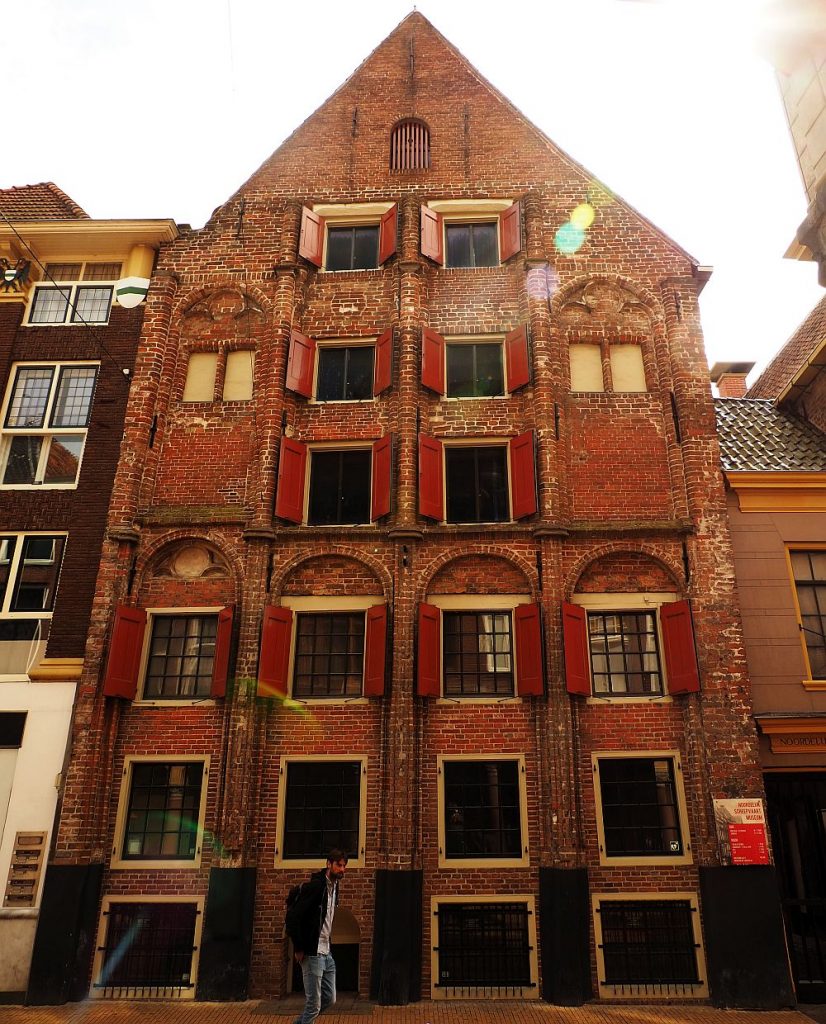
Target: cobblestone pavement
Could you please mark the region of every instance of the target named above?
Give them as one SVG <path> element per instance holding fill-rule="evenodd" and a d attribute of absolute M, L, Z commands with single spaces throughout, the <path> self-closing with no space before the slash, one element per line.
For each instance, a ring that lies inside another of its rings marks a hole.
<path fill-rule="evenodd" d="M 667 1006 L 603 1004 L 569 1008 L 526 1002 L 421 1002 L 402 1007 L 382 1007 L 356 1000 L 338 1004 L 336 1010 L 322 1015 L 319 1024 L 811 1024 L 811 1019 L 796 1011 L 739 1011 L 687 1005 Z M 303 1004 L 296 1002 L 264 1002 L 256 1000 L 241 1003 L 89 1001 L 56 1007 L 0 1006 L 0 1023 L 5 1024 L 269 1024 L 291 1024 Z"/>

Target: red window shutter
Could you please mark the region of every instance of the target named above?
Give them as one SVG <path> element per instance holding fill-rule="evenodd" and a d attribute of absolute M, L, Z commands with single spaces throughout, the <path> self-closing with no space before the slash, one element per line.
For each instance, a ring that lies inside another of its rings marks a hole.
<path fill-rule="evenodd" d="M 512 515 L 515 520 L 534 514 L 537 510 L 535 457 L 534 452 L 534 431 L 529 431 L 510 440 L 511 472 L 511 491 Z"/>
<path fill-rule="evenodd" d="M 419 441 L 419 508 L 420 514 L 439 521 L 444 520 L 443 454 L 443 444 L 438 440 L 420 434 Z"/>
<path fill-rule="evenodd" d="M 428 327 L 424 327 L 422 335 L 422 354 L 421 381 L 424 386 L 440 395 L 444 394 L 445 388 L 445 341 L 443 337 Z"/>
<path fill-rule="evenodd" d="M 564 655 L 567 691 L 572 694 L 591 695 L 590 669 L 590 657 L 587 630 L 587 617 L 585 609 L 579 606 L 564 602 L 562 608 Z"/>
<path fill-rule="evenodd" d="M 374 396 L 379 394 L 391 386 L 392 378 L 393 330 L 389 329 L 380 335 L 375 344 L 374 361 L 374 377 L 373 392 Z"/>
<path fill-rule="evenodd" d="M 103 689 L 103 695 L 135 700 L 147 619 L 145 610 L 120 604 L 116 607 L 115 616 Z"/>
<path fill-rule="evenodd" d="M 518 605 L 514 610 L 514 623 L 517 677 L 517 695 L 522 696 L 541 696 L 544 690 L 543 653 L 540 608 L 538 604 Z"/>
<path fill-rule="evenodd" d="M 441 616 L 439 608 L 425 603 L 420 603 L 418 621 L 418 645 L 417 692 L 419 696 L 439 697 L 441 690 Z"/>
<path fill-rule="evenodd" d="M 280 450 L 275 512 L 276 516 L 300 524 L 303 520 L 303 510 L 307 455 L 307 445 L 282 436 Z"/>
<path fill-rule="evenodd" d="M 375 520 L 390 513 L 392 461 L 392 435 L 388 434 L 379 440 L 373 443 L 372 452 L 371 520 Z"/>
<path fill-rule="evenodd" d="M 426 206 L 421 205 L 421 253 L 440 265 L 444 264 L 442 217 Z"/>
<path fill-rule="evenodd" d="M 500 217 L 500 241 L 501 247 L 500 258 L 501 262 L 505 262 L 519 252 L 522 247 L 521 216 L 521 204 L 517 200 Z"/>
<path fill-rule="evenodd" d="M 211 686 L 211 694 L 212 698 L 225 697 L 228 677 L 230 653 L 234 612 L 234 606 L 229 606 L 219 611 L 215 646 L 213 676 Z"/>
<path fill-rule="evenodd" d="M 308 208 L 303 206 L 299 244 L 299 255 L 318 267 L 322 266 L 325 220 Z"/>
<path fill-rule="evenodd" d="M 286 387 L 290 390 L 303 396 L 309 398 L 312 394 L 316 347 L 315 341 L 297 331 L 291 331 L 286 379 Z"/>
<path fill-rule="evenodd" d="M 368 608 L 366 618 L 366 626 L 364 668 L 364 696 L 382 696 L 384 692 L 385 677 L 387 620 L 387 606 L 383 604 Z"/>
<path fill-rule="evenodd" d="M 508 391 L 513 392 L 530 383 L 530 369 L 527 325 L 523 324 L 507 334 L 505 341 L 505 349 Z"/>
<path fill-rule="evenodd" d="M 273 606 L 264 607 L 258 670 L 257 695 L 263 697 L 285 697 L 288 692 L 288 675 L 292 634 L 292 626 L 293 612 L 288 608 Z"/>
<path fill-rule="evenodd" d="M 396 203 L 381 218 L 379 228 L 379 265 L 381 265 L 396 252 L 397 244 L 397 231 L 398 207 Z"/>
<path fill-rule="evenodd" d="M 664 655 L 669 693 L 673 695 L 698 692 L 700 688 L 700 683 L 690 604 L 687 600 L 662 605 L 659 610 L 664 650 Z"/>

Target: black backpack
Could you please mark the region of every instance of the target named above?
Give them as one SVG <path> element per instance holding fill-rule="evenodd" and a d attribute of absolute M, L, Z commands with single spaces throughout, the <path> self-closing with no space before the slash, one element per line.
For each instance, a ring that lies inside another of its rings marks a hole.
<path fill-rule="evenodd" d="M 286 897 L 285 905 L 288 912 L 296 905 L 300 897 L 305 884 L 304 882 L 292 886 Z"/>

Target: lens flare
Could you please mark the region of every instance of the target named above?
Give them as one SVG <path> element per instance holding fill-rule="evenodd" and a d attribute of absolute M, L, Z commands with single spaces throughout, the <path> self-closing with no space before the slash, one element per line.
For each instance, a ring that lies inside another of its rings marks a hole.
<path fill-rule="evenodd" d="M 603 186 L 598 182 L 593 180 L 588 184 L 587 195 L 587 203 L 596 209 L 611 204 L 614 200 L 612 194 Z"/>
<path fill-rule="evenodd" d="M 586 231 L 592 224 L 596 216 L 596 212 L 593 206 L 589 203 L 581 203 L 571 212 L 570 221 L 575 227 Z"/>
<path fill-rule="evenodd" d="M 555 235 L 555 246 L 557 251 L 565 255 L 573 255 L 580 249 L 585 240 L 585 230 L 568 221 L 559 228 Z"/>

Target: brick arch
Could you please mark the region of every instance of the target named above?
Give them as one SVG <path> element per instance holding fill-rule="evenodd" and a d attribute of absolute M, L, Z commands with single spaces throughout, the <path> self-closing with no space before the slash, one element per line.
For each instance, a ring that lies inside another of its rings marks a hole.
<path fill-rule="evenodd" d="M 270 314 L 273 309 L 273 304 L 265 292 L 253 285 L 240 285 L 236 277 L 215 278 L 207 284 L 192 288 L 176 296 L 172 311 L 172 316 L 176 323 L 177 330 L 181 319 L 186 312 L 195 305 L 210 295 L 220 291 L 231 291 L 242 297 L 248 296 L 262 309 L 263 314 Z"/>
<path fill-rule="evenodd" d="M 234 604 L 240 603 L 242 591 L 243 567 L 241 560 L 228 544 L 216 541 L 214 537 L 204 532 L 200 533 L 189 529 L 182 529 L 162 535 L 150 542 L 139 553 L 136 564 L 135 589 L 138 593 L 145 591 L 149 578 L 149 570 L 174 547 L 188 542 L 202 544 L 212 549 L 223 559 L 229 570 L 229 584 L 232 588 Z M 179 585 L 187 585 L 182 581 L 178 581 Z"/>
<path fill-rule="evenodd" d="M 283 595 L 290 580 L 304 564 L 322 559 L 345 559 L 367 568 L 377 583 L 382 594 L 388 602 L 392 601 L 393 583 L 391 574 L 379 560 L 361 551 L 342 545 L 328 545 L 322 551 L 304 552 L 292 558 L 275 574 L 271 583 L 271 595 L 279 597 Z"/>
<path fill-rule="evenodd" d="M 517 570 L 524 578 L 528 592 L 534 597 L 539 593 L 539 586 L 536 568 L 520 555 L 510 552 L 506 553 L 490 548 L 481 549 L 471 546 L 466 546 L 443 553 L 435 558 L 427 569 L 421 573 L 416 599 L 420 601 L 428 594 L 435 579 L 450 563 L 469 558 L 490 558 L 506 563 Z M 495 587 L 493 590 L 488 589 L 485 593 L 496 593 Z"/>
<path fill-rule="evenodd" d="M 670 551 L 660 546 L 625 540 L 620 542 L 606 544 L 581 556 L 570 569 L 566 575 L 564 586 L 564 593 L 569 596 L 577 592 L 577 585 L 589 568 L 602 559 L 606 559 L 612 556 L 626 554 L 648 558 L 668 576 L 678 593 L 682 593 L 686 585 L 682 565 L 674 561 Z"/>
<path fill-rule="evenodd" d="M 611 284 L 633 293 L 647 309 L 651 315 L 652 319 L 651 327 L 652 333 L 665 323 L 664 312 L 660 301 L 655 294 L 641 284 L 622 275 L 611 273 L 579 275 L 558 288 L 554 293 L 551 302 L 551 315 L 558 315 L 563 307 L 574 293 L 588 284 L 595 283 Z"/>

